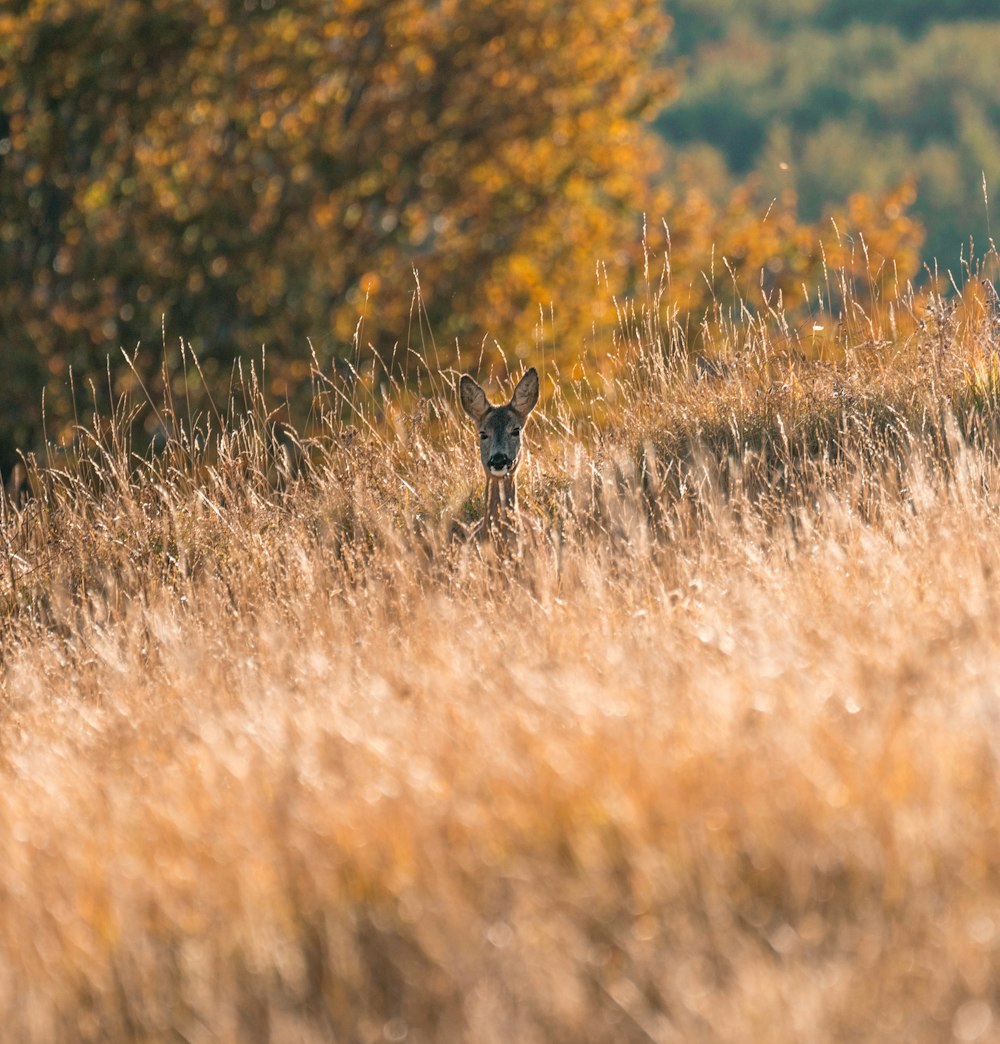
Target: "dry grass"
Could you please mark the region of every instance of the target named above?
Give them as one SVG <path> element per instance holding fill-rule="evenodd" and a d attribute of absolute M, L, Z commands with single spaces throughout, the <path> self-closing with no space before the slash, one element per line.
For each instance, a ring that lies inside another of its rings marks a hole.
<path fill-rule="evenodd" d="M 524 497 L 541 539 L 504 561 L 456 539 L 454 521 L 474 514 L 479 484 L 474 443 L 438 374 L 429 410 L 383 403 L 348 424 L 319 422 L 311 474 L 281 491 L 267 481 L 273 450 L 258 412 L 204 451 L 183 440 L 153 465 L 136 467 L 119 428 L 93 435 L 89 462 L 44 475 L 43 495 L 5 521 L 0 722 L 0 1022 L 5 1040 L 518 1041 L 919 1041 L 1000 1039 L 1000 587 L 1000 463 L 993 443 L 995 334 L 952 324 L 946 336 L 918 331 L 904 343 L 862 345 L 833 365 L 786 356 L 750 331 L 725 372 L 699 381 L 663 356 L 661 335 L 622 346 L 632 360 L 616 382 L 569 383 L 542 403 Z"/>

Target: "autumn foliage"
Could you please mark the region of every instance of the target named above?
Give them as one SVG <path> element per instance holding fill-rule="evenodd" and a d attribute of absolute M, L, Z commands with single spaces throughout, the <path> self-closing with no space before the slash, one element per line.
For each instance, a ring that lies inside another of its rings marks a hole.
<path fill-rule="evenodd" d="M 7 122 L 2 202 L 4 313 L 21 315 L 15 334 L 23 349 L 40 352 L 53 373 L 141 339 L 159 350 L 161 314 L 170 333 L 199 341 L 209 356 L 266 344 L 305 357 L 307 336 L 326 358 L 349 345 L 359 316 L 366 315 L 364 337 L 383 349 L 406 342 L 415 267 L 439 337 L 497 335 L 544 300 L 573 315 L 588 296 L 595 259 L 634 244 L 656 150 L 643 122 L 666 98 L 672 81 L 655 63 L 669 26 L 654 0 L 552 4 L 544 0 L 317 2 L 251 5 L 213 0 L 100 1 L 35 3 L 0 18 L 0 108 Z"/>
<path fill-rule="evenodd" d="M 238 353 L 267 350 L 275 390 L 294 394 L 312 367 L 378 354 L 405 375 L 414 345 L 430 329 L 436 365 L 496 355 L 495 342 L 517 357 L 535 351 L 539 312 L 555 322 L 546 333 L 558 360 L 605 353 L 616 305 L 669 266 L 673 290 L 661 307 L 697 312 L 710 306 L 732 272 L 792 306 L 823 266 L 818 231 L 797 222 L 793 198 L 771 206 L 748 185 L 720 210 L 692 184 L 662 182 L 662 143 L 649 124 L 676 88 L 661 56 L 671 26 L 658 0 L 441 0 L 302 0 L 278 4 L 265 0 L 35 0 L 0 12 L 0 311 L 13 379 L 2 393 L 4 415 L 27 418 L 8 439 L 28 439 L 42 386 L 48 384 L 50 416 L 69 415 L 65 389 L 72 370 L 80 399 L 86 375 L 100 375 L 97 397 L 122 391 L 136 376 L 120 363 L 119 348 L 133 354 L 136 372 L 152 386 L 177 363 L 180 338 L 193 343 L 209 383 L 223 384 Z M 918 232 L 904 215 L 869 202 L 858 205 L 887 258 L 900 253 L 913 268 Z M 107 353 L 113 354 L 110 388 L 103 376 Z"/>

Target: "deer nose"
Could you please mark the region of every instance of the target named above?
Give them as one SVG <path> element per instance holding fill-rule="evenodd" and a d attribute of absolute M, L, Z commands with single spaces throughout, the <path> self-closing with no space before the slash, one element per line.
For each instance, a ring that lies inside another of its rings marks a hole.
<path fill-rule="evenodd" d="M 493 470 L 503 470 L 510 466 L 511 460 L 505 453 L 494 453 L 489 457 L 488 466 Z"/>

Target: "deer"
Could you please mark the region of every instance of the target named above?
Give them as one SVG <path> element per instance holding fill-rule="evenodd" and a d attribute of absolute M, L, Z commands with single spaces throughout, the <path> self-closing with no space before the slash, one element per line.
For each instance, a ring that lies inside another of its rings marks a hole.
<path fill-rule="evenodd" d="M 480 540 L 512 531 L 517 519 L 517 498 L 516 475 L 522 460 L 522 432 L 528 417 L 539 400 L 539 381 L 536 369 L 532 367 L 522 375 L 508 404 L 497 406 L 491 405 L 482 387 L 468 374 L 462 376 L 460 383 L 461 406 L 478 426 L 481 462 L 486 476 L 483 517 L 473 530 L 472 536 Z"/>

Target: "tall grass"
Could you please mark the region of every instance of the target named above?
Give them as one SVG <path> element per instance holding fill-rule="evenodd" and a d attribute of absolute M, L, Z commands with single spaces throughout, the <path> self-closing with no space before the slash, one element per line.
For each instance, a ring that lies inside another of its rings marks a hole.
<path fill-rule="evenodd" d="M 128 445 L 129 409 L 82 432 L 76 459 L 34 466 L 35 499 L 4 514 L 0 694 L 0 1022 L 5 1040 L 518 1041 L 1000 1040 L 1000 588 L 995 332 L 954 315 L 888 342 L 846 339 L 834 361 L 810 360 L 765 324 L 717 326 L 703 345 L 726 360 L 699 378 L 673 333 L 644 316 L 621 325 L 617 376 L 548 382 L 522 483 L 528 540 L 504 557 L 462 539 L 479 503 L 475 444 L 454 403 L 453 373 L 427 372 L 422 398 L 321 382 L 301 476 L 282 470 L 282 439 L 254 383 L 224 426 L 165 404 L 166 449 L 143 460 Z"/>

